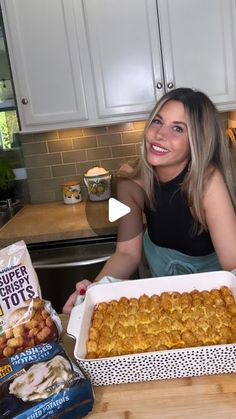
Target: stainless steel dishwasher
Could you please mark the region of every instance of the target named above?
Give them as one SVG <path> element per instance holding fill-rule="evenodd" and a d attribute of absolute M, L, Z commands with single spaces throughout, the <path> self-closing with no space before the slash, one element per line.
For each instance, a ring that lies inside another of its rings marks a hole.
<path fill-rule="evenodd" d="M 33 265 L 37 273 L 39 280 L 43 298 L 51 301 L 53 307 L 58 313 L 62 313 L 62 308 L 69 295 L 75 290 L 75 285 L 79 280 L 86 279 L 93 280 L 99 272 L 104 264 L 115 251 L 116 243 L 116 235 L 109 236 L 101 236 L 94 238 L 89 238 L 42 243 L 32 244 L 27 245 Z"/>

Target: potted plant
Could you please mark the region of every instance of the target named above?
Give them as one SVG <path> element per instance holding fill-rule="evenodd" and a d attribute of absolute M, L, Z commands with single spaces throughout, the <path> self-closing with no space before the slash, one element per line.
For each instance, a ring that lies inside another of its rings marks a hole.
<path fill-rule="evenodd" d="M 15 177 L 11 160 L 7 158 L 1 158 L 0 161 L 0 200 L 5 200 L 11 198 L 14 203 L 15 197 L 14 195 Z"/>

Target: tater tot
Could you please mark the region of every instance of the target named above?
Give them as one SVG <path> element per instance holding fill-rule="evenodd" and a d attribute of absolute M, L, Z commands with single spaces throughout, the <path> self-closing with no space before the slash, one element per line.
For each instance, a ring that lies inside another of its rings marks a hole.
<path fill-rule="evenodd" d="M 8 347 L 15 348 L 22 346 L 23 346 L 24 342 L 24 340 L 23 336 L 19 336 L 17 337 L 13 337 L 15 338 L 8 339 L 7 344 Z"/>
<path fill-rule="evenodd" d="M 53 325 L 53 319 L 52 321 L 51 317 L 47 317 L 46 320 L 45 324 L 46 322 L 46 326 L 50 327 L 50 329 Z"/>
<path fill-rule="evenodd" d="M 24 326 L 22 325 L 20 325 L 13 328 L 13 335 L 14 337 L 23 336 L 25 332 L 24 330 Z"/>
<path fill-rule="evenodd" d="M 31 338 L 35 336 L 37 336 L 37 335 L 39 331 L 39 329 L 37 328 L 31 328 L 33 329 L 29 330 L 28 335 L 29 338 Z"/>
<path fill-rule="evenodd" d="M 29 330 L 33 329 L 34 328 L 38 327 L 39 323 L 38 320 L 33 319 L 28 321 L 25 323 L 25 328 Z"/>
<path fill-rule="evenodd" d="M 12 338 L 13 336 L 13 329 L 11 328 L 7 329 L 6 329 L 5 333 L 6 337 L 6 339 Z"/>
<path fill-rule="evenodd" d="M 9 347 L 8 346 L 4 348 L 3 352 L 3 356 L 5 357 L 9 357 L 13 355 L 15 351 L 14 349 L 15 348 Z"/>
<path fill-rule="evenodd" d="M 41 311 L 41 315 L 43 319 L 47 319 L 50 315 L 48 311 L 44 309 Z"/>
<path fill-rule="evenodd" d="M 51 333 L 51 329 L 49 327 L 45 326 L 37 335 L 37 339 L 39 342 L 43 342 Z"/>
<path fill-rule="evenodd" d="M 7 339 L 5 334 L 3 335 L 1 335 L 0 338 L 0 347 L 3 343 L 4 345 Z"/>

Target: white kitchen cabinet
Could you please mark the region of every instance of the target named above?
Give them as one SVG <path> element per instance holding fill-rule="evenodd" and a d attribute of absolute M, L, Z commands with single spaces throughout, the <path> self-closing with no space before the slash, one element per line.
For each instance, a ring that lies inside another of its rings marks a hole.
<path fill-rule="evenodd" d="M 85 40 L 85 32 L 81 13 L 73 0 L 8 0 L 2 2 L 5 27 L 10 58 L 22 131 L 29 131 L 58 128 L 83 121 L 85 124 L 89 117 L 84 84 L 83 71 L 89 73 L 88 54 L 83 44 Z M 83 57 L 80 56 L 83 49 Z"/>
<path fill-rule="evenodd" d="M 163 93 L 163 73 L 161 53 L 161 47 L 157 17 L 156 0 L 84 0 L 84 17 L 88 35 L 88 39 L 94 82 L 95 94 L 99 118 L 110 118 L 123 115 L 134 116 L 149 112 L 157 100 Z"/>
<path fill-rule="evenodd" d="M 236 109 L 236 36 L 235 25 L 236 19 L 235 4 L 235 0 L 158 0 L 158 8 L 163 59 L 163 64 L 165 84 L 173 83 L 175 87 L 179 87 L 184 86 L 199 89 L 208 94 L 220 110 Z"/>
<path fill-rule="evenodd" d="M 79 0 L 1 0 L 15 88 L 22 131 L 27 132 L 121 122 L 144 118 L 152 107 L 157 98 L 156 82 L 162 80 L 161 53 L 155 1 L 151 0 L 113 0 L 92 2 Z M 100 49 L 96 58 L 94 53 L 99 37 Z M 91 26 L 95 25 L 94 31 L 90 33 Z M 96 71 L 100 71 L 98 79 Z M 97 15 L 97 19 L 92 18 Z"/>
<path fill-rule="evenodd" d="M 123 114 L 133 115 L 150 110 L 157 99 L 165 92 L 174 87 L 192 87 L 203 91 L 210 96 L 220 110 L 233 109 L 236 105 L 236 86 L 235 81 L 236 67 L 235 62 L 236 54 L 235 27 L 236 17 L 234 0 L 156 0 L 119 0 L 84 0 L 85 21 L 88 32 L 88 39 L 92 62 L 92 68 L 95 81 L 95 92 L 98 108 L 99 118 L 105 118 Z"/>
<path fill-rule="evenodd" d="M 220 110 L 236 109 L 236 46 L 235 25 L 236 19 L 235 0 L 61 0 L 0 0 L 2 4 L 11 64 L 22 131 L 27 132 L 124 122 L 146 118 L 157 100 L 164 92 L 174 87 L 188 86 L 202 90 L 209 95 Z"/>

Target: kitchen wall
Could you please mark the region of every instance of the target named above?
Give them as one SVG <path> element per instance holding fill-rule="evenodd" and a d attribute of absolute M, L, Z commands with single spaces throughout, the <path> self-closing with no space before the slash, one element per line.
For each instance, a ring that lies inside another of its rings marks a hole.
<path fill-rule="evenodd" d="M 31 202 L 36 203 L 59 201 L 62 200 L 62 195 L 61 184 L 66 180 L 78 180 L 81 182 L 83 198 L 86 199 L 87 195 L 83 180 L 83 174 L 90 168 L 96 165 L 100 165 L 110 170 L 115 175 L 116 171 L 124 161 L 137 157 L 140 152 L 140 141 L 142 137 L 145 121 L 139 121 L 122 124 L 90 128 L 82 128 L 56 131 L 33 134 L 21 134 L 21 140 L 28 179 L 28 184 Z M 225 128 L 228 126 L 228 113 L 221 113 L 222 122 Z M 112 189 L 115 193 L 115 176 L 113 176 L 113 182 Z"/>
<path fill-rule="evenodd" d="M 25 164 L 27 172 L 30 195 L 32 203 L 56 201 L 62 200 L 62 195 L 61 184 L 66 180 L 80 180 L 82 188 L 82 195 L 84 199 L 87 197 L 86 190 L 83 181 L 83 174 L 90 168 L 96 165 L 100 165 L 111 171 L 115 175 L 116 171 L 124 161 L 139 156 L 140 142 L 143 132 L 145 121 L 138 121 L 129 123 L 91 128 L 82 128 L 56 131 L 33 134 L 21 134 L 21 142 L 23 149 Z M 112 191 L 115 192 L 115 182 L 113 177 Z"/>

